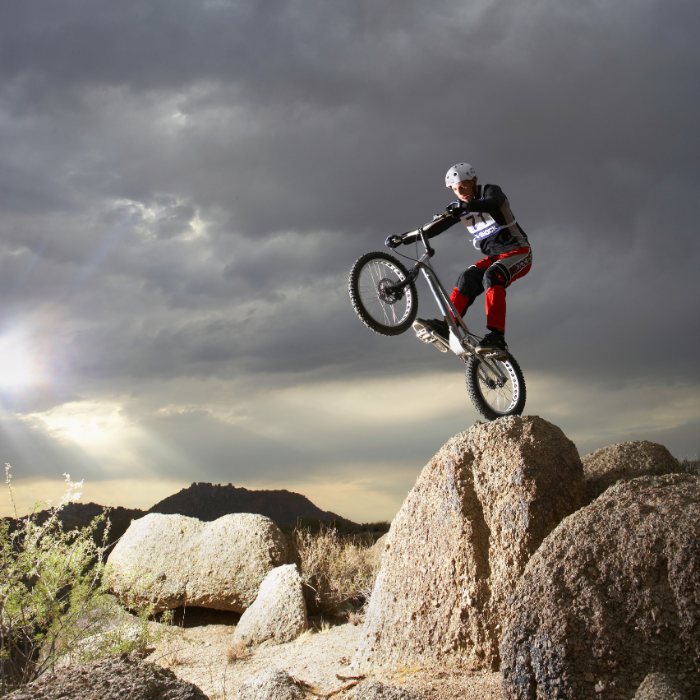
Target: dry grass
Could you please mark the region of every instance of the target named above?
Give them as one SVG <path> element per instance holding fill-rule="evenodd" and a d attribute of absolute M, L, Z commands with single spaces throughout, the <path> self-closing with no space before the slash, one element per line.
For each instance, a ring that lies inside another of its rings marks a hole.
<path fill-rule="evenodd" d="M 348 622 L 355 626 L 363 624 L 364 620 L 364 616 L 360 613 L 352 611 L 348 615 Z"/>
<path fill-rule="evenodd" d="M 344 617 L 362 607 L 368 599 L 373 586 L 375 573 L 373 558 L 370 554 L 370 542 L 365 538 L 340 535 L 336 528 L 322 528 L 317 534 L 308 530 L 298 529 L 294 531 L 292 540 L 301 564 L 301 576 L 306 589 L 313 595 L 307 597 L 307 604 L 312 597 L 313 606 L 320 615 L 329 618 Z"/>
<path fill-rule="evenodd" d="M 422 670 L 422 667 L 418 666 L 412 667 L 403 667 L 396 670 L 393 677 L 394 682 L 398 684 L 402 684 L 406 682 L 410 677 L 416 674 Z"/>
<path fill-rule="evenodd" d="M 314 632 L 313 628 L 309 628 L 299 636 L 295 641 L 295 646 L 300 646 L 309 641 Z"/>
<path fill-rule="evenodd" d="M 235 642 L 230 645 L 227 650 L 226 656 L 228 664 L 234 663 L 249 656 L 250 652 L 249 648 L 242 642 Z"/>
<path fill-rule="evenodd" d="M 182 652 L 183 652 L 187 645 L 184 639 L 184 634 L 182 628 L 175 627 L 164 630 L 159 645 L 160 653 L 157 658 L 151 660 L 158 661 L 164 668 L 170 668 L 182 665 L 186 663 Z"/>
<path fill-rule="evenodd" d="M 695 475 L 700 477 L 700 459 L 697 455 L 693 458 L 684 458 L 680 460 L 681 468 L 687 473 Z"/>

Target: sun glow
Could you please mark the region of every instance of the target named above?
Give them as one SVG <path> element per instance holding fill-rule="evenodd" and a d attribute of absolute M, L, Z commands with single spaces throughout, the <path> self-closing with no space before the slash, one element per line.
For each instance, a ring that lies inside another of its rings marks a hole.
<path fill-rule="evenodd" d="M 8 335 L 0 337 L 0 389 L 13 391 L 35 383 L 39 380 L 39 374 L 36 362 L 25 341 L 19 336 Z"/>
<path fill-rule="evenodd" d="M 69 440 L 84 447 L 112 441 L 115 435 L 122 433 L 129 425 L 123 415 L 119 404 L 105 403 L 94 401 L 77 401 L 58 406 L 46 412 L 28 415 L 27 419 L 41 420 L 51 436 L 61 441 Z"/>

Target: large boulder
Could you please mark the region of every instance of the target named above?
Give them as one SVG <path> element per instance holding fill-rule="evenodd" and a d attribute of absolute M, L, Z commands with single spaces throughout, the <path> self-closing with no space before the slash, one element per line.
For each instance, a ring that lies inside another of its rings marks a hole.
<path fill-rule="evenodd" d="M 5 700 L 65 700 L 69 699 L 92 700 L 207 700 L 207 696 L 194 684 L 178 679 L 174 673 L 155 664 L 127 658 L 109 658 L 91 663 L 60 668 L 54 675 L 48 672 L 35 681 L 5 696 Z"/>
<path fill-rule="evenodd" d="M 296 638 L 308 628 L 307 612 L 303 594 L 301 578 L 295 565 L 291 564 L 273 569 L 262 582 L 256 601 L 244 612 L 234 632 L 233 643 L 242 643 L 247 645 L 258 644 L 269 640 L 277 644 L 291 641 Z"/>
<path fill-rule="evenodd" d="M 614 444 L 597 450 L 583 457 L 582 461 L 584 472 L 584 501 L 586 505 L 596 498 L 608 488 L 619 481 L 627 481 L 644 475 L 662 475 L 681 471 L 681 465 L 663 445 L 644 440 Z"/>
<path fill-rule="evenodd" d="M 239 687 L 236 700 L 305 700 L 306 694 L 298 685 L 296 681 L 287 672 L 274 667 L 271 667 L 247 678 Z"/>
<path fill-rule="evenodd" d="M 287 544 L 284 535 L 271 520 L 263 516 L 245 513 L 226 515 L 212 522 L 202 522 L 196 519 L 178 515 L 166 515 L 153 513 L 134 521 L 109 556 L 112 589 L 127 606 L 153 605 L 155 612 L 187 605 L 242 613 L 253 603 L 263 580 L 269 571 L 287 562 Z"/>
<path fill-rule="evenodd" d="M 504 606 L 527 562 L 544 538 L 579 505 L 582 469 L 577 449 L 559 428 L 536 416 L 517 416 L 477 425 L 449 440 L 424 469 L 393 522 L 353 665 L 360 670 L 377 665 L 397 666 L 431 663 L 449 656 L 473 668 L 497 668 L 498 646 Z"/>
<path fill-rule="evenodd" d="M 511 610 L 501 648 L 503 686 L 507 699 L 559 698 L 585 700 L 603 696 L 610 700 L 631 698 L 648 673 L 664 673 L 692 698 L 700 689 L 700 477 L 674 474 L 655 477 L 643 477 L 613 486 L 590 505 L 567 518 L 549 535 L 529 562 L 511 602 Z"/>

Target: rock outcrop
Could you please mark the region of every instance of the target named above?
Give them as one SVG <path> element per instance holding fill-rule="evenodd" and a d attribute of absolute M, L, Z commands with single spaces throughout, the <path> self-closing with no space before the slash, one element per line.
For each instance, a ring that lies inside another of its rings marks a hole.
<path fill-rule="evenodd" d="M 258 595 L 254 602 L 243 614 L 235 630 L 233 641 L 247 645 L 258 644 L 269 640 L 277 644 L 291 641 L 296 638 L 308 628 L 307 612 L 302 589 L 302 581 L 295 565 L 291 564 L 273 569 L 262 582 Z"/>
<path fill-rule="evenodd" d="M 155 664 L 131 659 L 110 658 L 91 663 L 60 668 L 55 675 L 48 672 L 35 681 L 5 696 L 5 700 L 64 700 L 68 699 L 93 700 L 207 700 L 207 696 L 194 684 L 178 679 L 174 673 Z"/>
<path fill-rule="evenodd" d="M 486 424 L 477 424 L 449 441 L 426 466 L 393 522 L 353 665 L 361 669 L 379 665 L 407 665 L 429 663 L 448 657 L 474 668 L 497 668 L 498 649 L 504 606 L 526 564 L 546 536 L 579 505 L 583 469 L 576 448 L 559 428 L 536 416 L 503 418 Z"/>
<path fill-rule="evenodd" d="M 372 560 L 373 568 L 376 570 L 381 567 L 381 563 L 389 541 L 389 533 L 387 532 L 380 537 L 370 548 L 369 556 Z"/>
<path fill-rule="evenodd" d="M 584 472 L 584 505 L 588 504 L 610 487 L 619 481 L 627 481 L 645 475 L 662 475 L 681 471 L 680 464 L 663 445 L 644 440 L 615 444 L 599 449 L 583 457 L 582 461 Z"/>
<path fill-rule="evenodd" d="M 298 686 L 293 678 L 285 671 L 273 667 L 262 671 L 246 679 L 238 688 L 237 700 L 305 700 L 306 694 Z"/>
<path fill-rule="evenodd" d="M 150 514 L 133 522 L 108 558 L 111 571 L 111 588 L 126 606 L 153 604 L 155 612 L 186 605 L 243 613 L 254 601 L 264 578 L 272 569 L 286 563 L 288 554 L 286 539 L 277 526 L 269 519 L 259 515 L 247 514 L 228 515 L 209 523 L 178 515 Z"/>
<path fill-rule="evenodd" d="M 654 477 L 643 477 L 613 486 L 590 505 L 567 518 L 546 539 L 529 562 L 512 599 L 501 649 L 503 685 L 506 699 L 557 698 L 581 700 L 603 697 L 613 700 L 631 698 L 649 673 L 663 673 L 693 698 L 700 690 L 700 477 L 674 474 Z"/>

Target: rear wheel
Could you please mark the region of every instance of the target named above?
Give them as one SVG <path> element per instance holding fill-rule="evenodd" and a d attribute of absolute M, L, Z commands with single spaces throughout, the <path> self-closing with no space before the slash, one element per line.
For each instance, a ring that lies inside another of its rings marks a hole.
<path fill-rule="evenodd" d="M 348 283 L 350 299 L 356 314 L 367 327 L 380 334 L 390 336 L 401 334 L 410 328 L 416 316 L 418 303 L 416 287 L 413 281 L 401 289 L 396 289 L 395 285 L 406 280 L 409 273 L 398 259 L 386 253 L 380 252 L 367 253 L 357 260 L 351 270 Z"/>
<path fill-rule="evenodd" d="M 505 416 L 522 414 L 525 406 L 526 396 L 526 389 L 524 377 L 521 369 L 516 360 L 508 353 L 506 359 L 502 360 L 488 359 L 508 378 L 504 382 L 476 356 L 472 355 L 467 361 L 466 378 L 467 387 L 471 400 L 481 415 L 490 420 Z"/>

